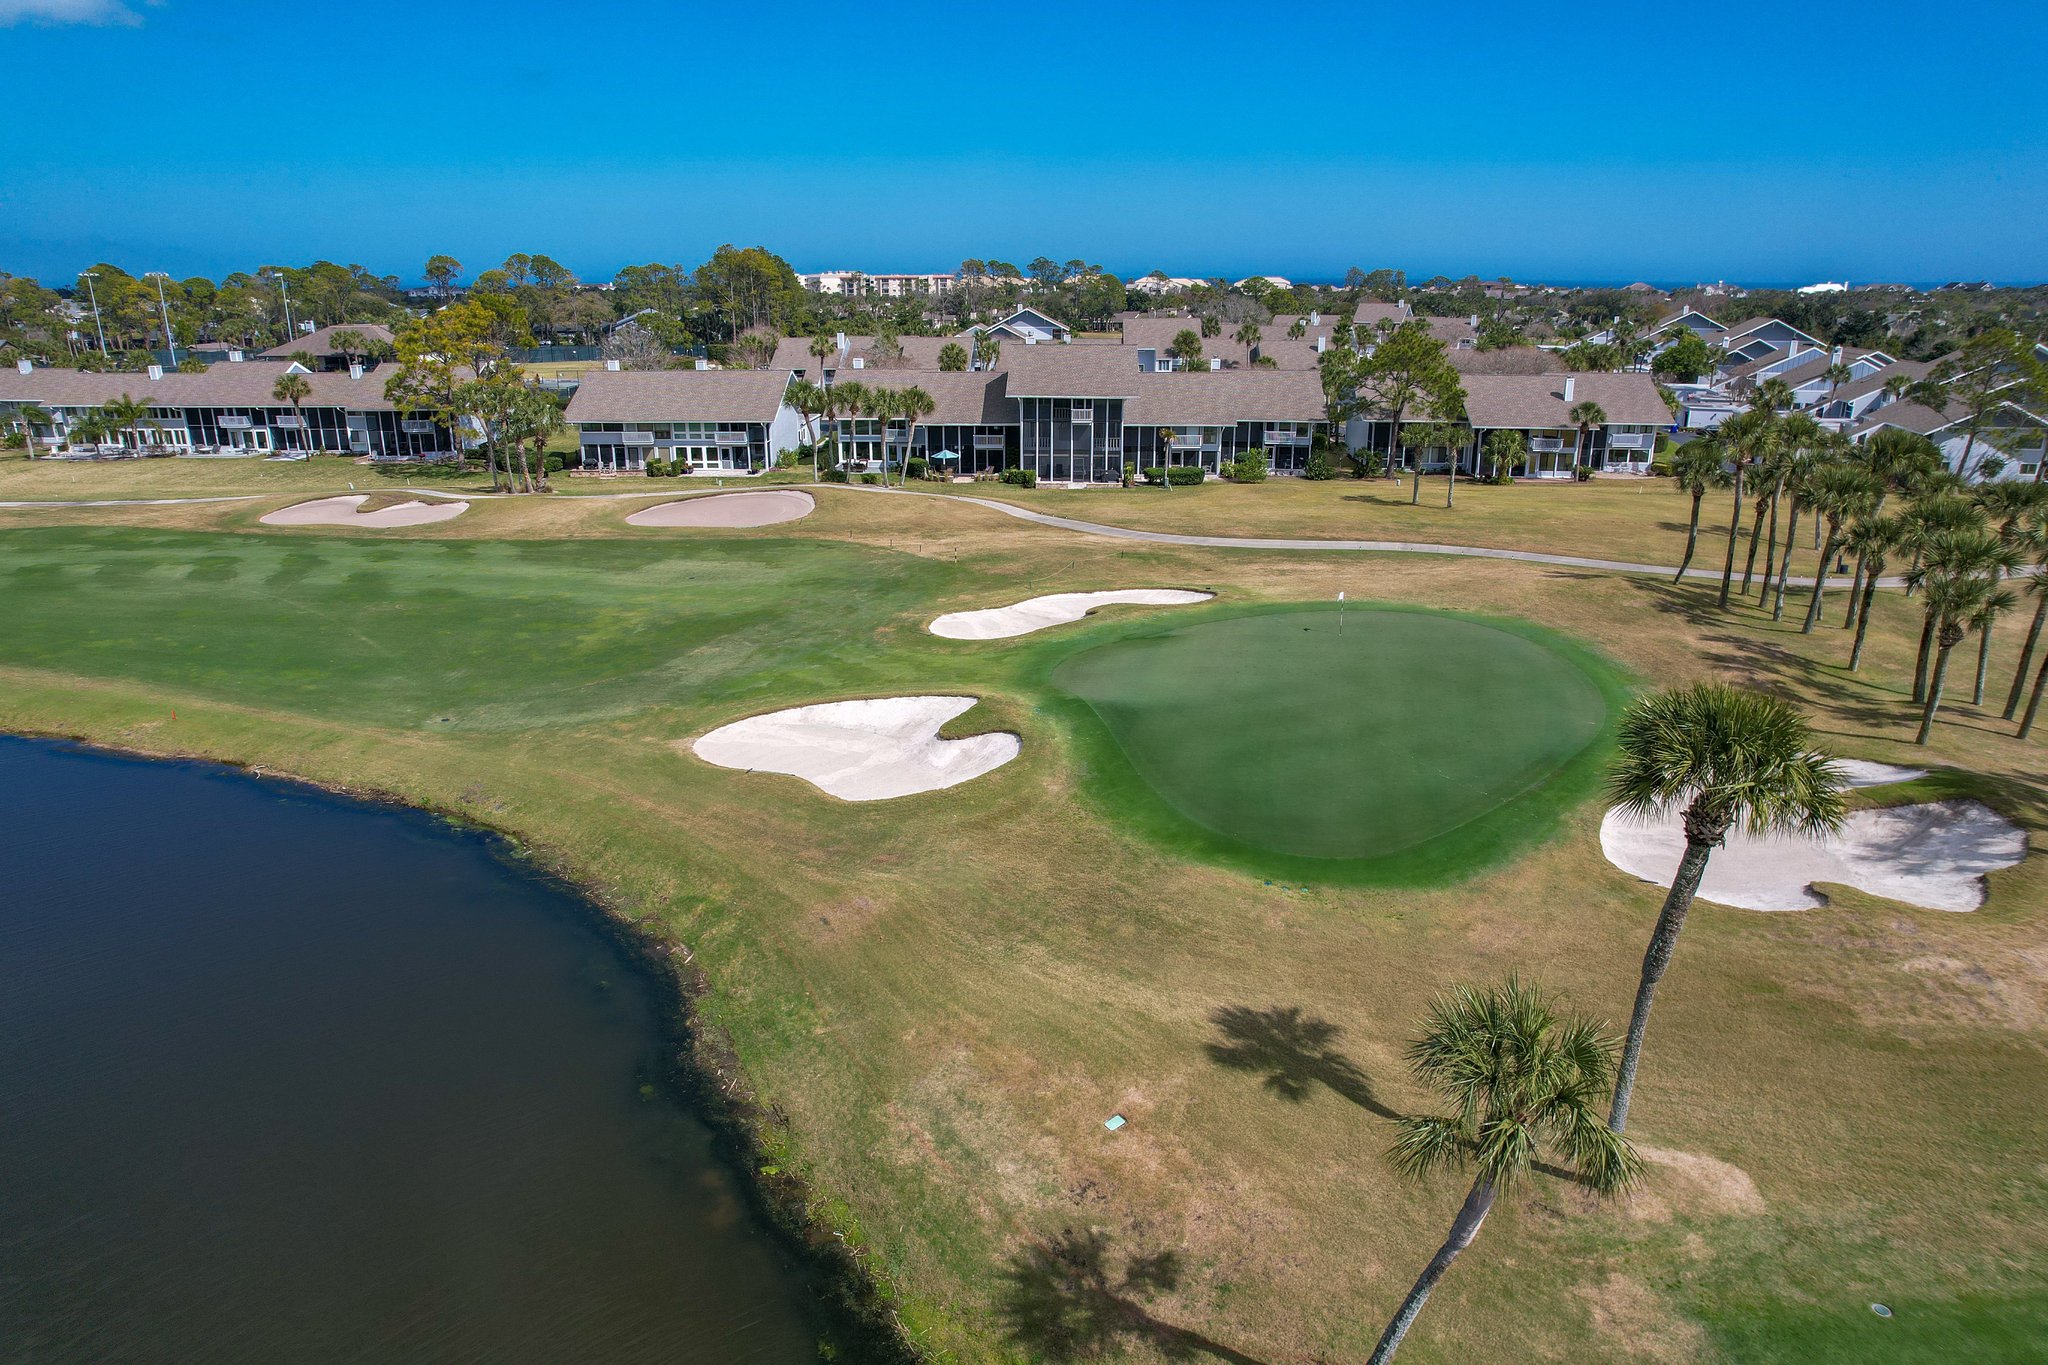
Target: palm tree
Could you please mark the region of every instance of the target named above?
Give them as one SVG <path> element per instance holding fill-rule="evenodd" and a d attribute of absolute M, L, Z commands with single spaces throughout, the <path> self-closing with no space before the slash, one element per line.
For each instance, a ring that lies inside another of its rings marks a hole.
<path fill-rule="evenodd" d="M 1854 377 L 1854 373 L 1850 366 L 1837 359 L 1825 367 L 1819 376 L 1829 383 L 1829 398 L 1832 399 L 1841 386 L 1852 381 Z"/>
<path fill-rule="evenodd" d="M 1945 490 L 1916 500 L 1903 519 L 1905 547 L 1912 551 L 1906 591 L 1911 597 L 1926 581 L 1923 569 L 1931 553 L 1954 555 L 1963 553 L 1978 536 L 1984 542 L 1995 542 L 1996 538 L 1984 528 L 1980 511 L 1966 498 Z M 1938 619 L 1932 611 L 1925 612 L 1917 655 L 1912 699 L 1916 704 L 1923 702 L 1938 629 Z M 1955 538 L 1970 533 L 1966 539 Z"/>
<path fill-rule="evenodd" d="M 1604 1194 L 1620 1193 L 1640 1178 L 1642 1162 L 1627 1140 L 1599 1123 L 1597 1108 L 1614 1072 L 1616 1041 L 1599 1023 L 1579 1016 L 1560 1016 L 1542 993 L 1511 977 L 1504 985 L 1486 990 L 1463 985 L 1434 1001 L 1421 1033 L 1406 1050 L 1414 1074 L 1443 1098 L 1450 1113 L 1404 1118 L 1389 1160 L 1402 1174 L 1417 1178 L 1442 1169 L 1474 1169 L 1472 1184 L 1446 1238 L 1402 1303 L 1371 1356 L 1372 1365 L 1389 1362 L 1431 1293 L 1458 1255 L 1473 1243 L 1497 1198 L 1513 1191 L 1545 1147 L 1567 1161 L 1580 1184 Z"/>
<path fill-rule="evenodd" d="M 973 336 L 973 360 L 978 368 L 985 371 L 993 369 L 999 361 L 1001 348 L 999 339 L 986 332 L 977 330 Z"/>
<path fill-rule="evenodd" d="M 25 403 L 14 409 L 14 417 L 23 437 L 25 452 L 28 458 L 33 459 L 35 452 L 35 429 L 39 426 L 50 426 L 54 429 L 54 422 L 47 410 L 35 403 Z"/>
<path fill-rule="evenodd" d="M 98 410 L 105 424 L 106 435 L 117 442 L 123 434 L 133 431 L 139 435 L 140 426 L 149 421 L 148 404 L 124 393 L 119 398 L 109 401 Z"/>
<path fill-rule="evenodd" d="M 1763 580 L 1759 593 L 1759 606 L 1776 587 L 1773 620 L 1781 619 L 1784 591 L 1790 557 L 1796 545 L 1800 516 L 1807 506 L 1804 493 L 1811 475 L 1833 458 L 1842 439 L 1827 431 L 1806 413 L 1794 413 L 1783 419 L 1781 431 L 1785 446 L 1771 494 Z M 1790 506 L 1782 564 L 1779 559 L 1777 538 L 1780 500 L 1789 492 Z M 1816 520 L 1816 551 L 1818 547 L 1818 524 Z"/>
<path fill-rule="evenodd" d="M 2036 675 L 2027 707 L 2017 732 L 2017 738 L 2024 739 L 2029 737 L 2042 701 L 2044 690 L 2048 690 L 2048 655 L 2044 655 Z"/>
<path fill-rule="evenodd" d="M 827 362 L 837 351 L 836 339 L 832 336 L 821 333 L 812 338 L 807 346 L 808 353 L 818 361 L 818 374 L 816 382 L 822 387 L 826 382 L 825 370 Z"/>
<path fill-rule="evenodd" d="M 1992 618 L 2016 603 L 2016 596 L 2001 583 L 2005 574 L 2019 568 L 2020 553 L 1993 533 L 1977 528 L 1942 531 L 1925 545 L 1922 562 L 1912 576 L 1923 591 L 1927 634 L 1934 646 L 1933 668 L 1924 688 L 1924 709 L 1915 744 L 1927 745 L 1941 700 L 1951 651 L 1972 629 L 1988 629 Z"/>
<path fill-rule="evenodd" d="M 1815 581 L 1802 633 L 1811 635 L 1819 619 L 1830 567 L 1841 544 L 1843 525 L 1865 515 L 1875 506 L 1877 490 L 1867 471 L 1848 465 L 1827 465 L 1810 474 L 1800 494 L 1826 528 L 1819 560 L 1815 570 Z M 1785 578 L 1781 573 L 1774 617 L 1782 613 Z M 1790 546 L 1788 542 L 1785 559 L 1789 566 Z"/>
<path fill-rule="evenodd" d="M 1643 819 L 1682 808 L 1686 846 L 1647 948 L 1608 1123 L 1616 1132 L 1624 1131 L 1635 1077 L 1653 1000 L 1712 854 L 1736 825 L 1753 835 L 1793 832 L 1815 834 L 1835 830 L 1843 819 L 1842 774 L 1817 747 L 1805 716 L 1781 699 L 1717 683 L 1702 683 L 1654 694 L 1632 705 L 1621 720 L 1615 759 L 1609 775 L 1608 792 L 1623 813 Z"/>
<path fill-rule="evenodd" d="M 1262 341 L 1262 331 L 1257 323 L 1246 321 L 1235 331 L 1234 340 L 1240 345 L 1246 348 L 1248 365 L 1255 357 L 1255 353 Z"/>
<path fill-rule="evenodd" d="M 1719 438 L 1710 434 L 1681 447 L 1674 455 L 1671 466 L 1674 479 L 1678 486 L 1690 495 L 1691 507 L 1685 552 L 1672 582 L 1681 582 L 1695 555 L 1703 499 L 1709 490 L 1727 486 L 1730 480 Z"/>
<path fill-rule="evenodd" d="M 817 426 L 817 420 L 824 410 L 824 392 L 822 387 L 805 379 L 793 379 L 785 391 L 784 403 L 800 415 L 806 436 L 806 442 L 813 455 L 815 472 L 820 437 Z"/>
<path fill-rule="evenodd" d="M 1568 420 L 1579 429 L 1579 448 L 1577 454 L 1577 463 L 1590 466 L 1590 431 L 1595 426 L 1604 426 L 1607 421 L 1607 414 L 1597 402 L 1586 400 L 1573 405 L 1568 414 Z"/>
<path fill-rule="evenodd" d="M 905 427 L 904 452 L 899 485 L 907 487 L 907 469 L 917 425 L 935 412 L 936 404 L 931 394 L 915 385 L 899 390 L 896 395 L 893 415 L 903 420 Z"/>
<path fill-rule="evenodd" d="M 1860 669 L 1876 588 L 1885 566 L 1887 555 L 1902 544 L 1906 529 L 1898 516 L 1880 517 L 1873 514 L 1855 524 L 1846 538 L 1845 548 L 1858 556 L 1858 566 L 1866 571 L 1860 590 L 1861 603 L 1852 607 L 1856 628 L 1849 667 L 1852 672 Z"/>
<path fill-rule="evenodd" d="M 834 413 L 844 413 L 848 419 L 857 419 L 866 408 L 868 397 L 866 386 L 858 381 L 847 380 L 834 383 L 826 389 L 828 403 L 832 405 L 827 418 L 833 422 L 833 461 L 836 468 L 845 456 L 845 448 Z"/>
<path fill-rule="evenodd" d="M 1773 455 L 1778 447 L 1778 423 L 1769 411 L 1753 410 L 1732 416 L 1724 422 L 1720 433 L 1722 448 L 1729 458 L 1733 494 L 1730 527 L 1719 600 L 1720 607 L 1725 610 L 1730 602 L 1736 546 L 1740 537 L 1744 474 L 1748 467 Z"/>
<path fill-rule="evenodd" d="M 1885 428 L 1868 439 L 1849 448 L 1848 457 L 1867 470 L 1878 483 L 1879 492 L 1871 515 L 1880 514 L 1890 493 L 1905 491 L 1941 465 L 1939 451 L 1927 437 L 1895 428 Z M 1868 566 L 1859 557 L 1843 625 L 1845 629 L 1854 626 L 1865 595 L 1861 591 Z"/>
<path fill-rule="evenodd" d="M 312 393 L 311 384 L 305 375 L 293 370 L 281 375 L 272 386 L 272 396 L 275 400 L 286 403 L 292 408 L 294 415 L 294 424 L 310 450 L 310 441 L 303 420 L 301 403 Z"/>
<path fill-rule="evenodd" d="M 2038 600 L 2019 660 L 2002 717 L 2008 720 L 2014 719 L 2032 657 L 2048 619 L 2048 516 L 2037 516 L 2018 542 L 2032 555 L 2033 571 L 2029 576 L 2028 589 Z"/>

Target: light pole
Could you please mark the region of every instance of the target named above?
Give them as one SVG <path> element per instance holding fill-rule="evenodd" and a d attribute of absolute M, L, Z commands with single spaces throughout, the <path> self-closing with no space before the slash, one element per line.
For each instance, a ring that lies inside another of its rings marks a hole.
<path fill-rule="evenodd" d="M 176 354 L 175 341 L 164 291 L 164 280 L 168 278 L 167 272 L 151 271 L 145 273 L 145 278 L 151 278 L 156 281 L 167 349 L 169 353 L 170 367 L 175 370 L 178 363 Z"/>
<path fill-rule="evenodd" d="M 271 272 L 271 277 L 278 283 L 287 324 L 287 343 L 296 338 L 296 326 L 291 313 L 287 283 L 284 275 L 281 271 Z"/>
<path fill-rule="evenodd" d="M 96 277 L 95 271 L 82 272 L 81 277 L 86 281 L 94 317 L 99 346 L 103 359 L 109 359 L 109 354 L 93 282 Z"/>

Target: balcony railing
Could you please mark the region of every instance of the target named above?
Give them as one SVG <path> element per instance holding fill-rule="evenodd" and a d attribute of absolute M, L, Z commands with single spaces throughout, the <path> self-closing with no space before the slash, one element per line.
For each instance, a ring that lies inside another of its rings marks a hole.
<path fill-rule="evenodd" d="M 1654 434 L 1638 433 L 1617 433 L 1608 435 L 1607 446 L 1609 450 L 1650 450 L 1654 448 Z"/>
<path fill-rule="evenodd" d="M 1556 437 L 1537 437 L 1529 440 L 1529 448 L 1536 453 L 1558 453 L 1575 451 L 1577 447 L 1576 440 Z"/>

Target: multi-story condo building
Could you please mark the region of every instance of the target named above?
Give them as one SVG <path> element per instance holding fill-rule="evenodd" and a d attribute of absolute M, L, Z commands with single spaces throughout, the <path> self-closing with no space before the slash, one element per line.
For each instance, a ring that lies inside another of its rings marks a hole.
<path fill-rule="evenodd" d="M 803 274 L 797 277 L 804 287 L 818 293 L 850 297 L 905 298 L 919 296 L 938 296 L 952 292 L 959 284 L 958 273 L 875 273 L 847 270 L 834 270 Z"/>

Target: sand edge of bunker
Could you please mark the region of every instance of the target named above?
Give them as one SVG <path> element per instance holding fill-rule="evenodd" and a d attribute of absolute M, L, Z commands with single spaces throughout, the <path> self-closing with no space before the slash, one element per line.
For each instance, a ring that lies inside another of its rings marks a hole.
<path fill-rule="evenodd" d="M 801 780 L 828 796 L 851 802 L 885 801 L 946 790 L 991 773 L 1019 757 L 1022 738 L 1012 731 L 996 729 L 949 737 L 945 729 L 980 705 L 980 697 L 961 695 L 898 695 L 835 700 L 766 711 L 732 721 L 673 745 L 708 764 L 725 769 L 790 776 Z"/>
<path fill-rule="evenodd" d="M 817 509 L 813 495 L 800 489 L 759 488 L 703 492 L 637 509 L 626 516 L 624 521 L 633 527 L 673 529 L 747 529 L 781 524 L 805 518 Z"/>
<path fill-rule="evenodd" d="M 394 529 L 435 524 L 457 518 L 469 510 L 470 502 L 433 493 L 392 502 L 393 495 L 355 493 L 297 501 L 258 517 L 262 525 L 282 527 L 332 527 L 374 529 Z M 382 505 L 366 512 L 361 509 L 374 498 Z"/>
<path fill-rule="evenodd" d="M 1410 847 L 1375 857 L 1323 857 L 1274 851 L 1203 825 L 1175 807 L 1141 772 L 1109 725 L 1087 699 L 1067 691 L 1052 676 L 1067 661 L 1107 645 L 1248 617 L 1331 612 L 1331 601 L 1207 604 L 1159 616 L 1108 619 L 1090 617 L 1073 631 L 1025 646 L 1034 653 L 1029 676 L 1047 714 L 1059 719 L 1077 758 L 1077 790 L 1084 801 L 1105 818 L 1171 853 L 1269 881 L 1340 886 L 1454 885 L 1502 865 L 1562 831 L 1569 814 L 1598 795 L 1620 714 L 1638 686 L 1633 674 L 1585 643 L 1521 618 L 1381 602 L 1353 604 L 1346 609 L 1354 621 L 1372 612 L 1438 618 L 1494 629 L 1549 651 L 1585 678 L 1599 696 L 1605 713 L 1596 730 L 1576 751 L 1535 781 Z M 1415 723 L 1405 700 L 1389 714 L 1389 724 Z"/>

